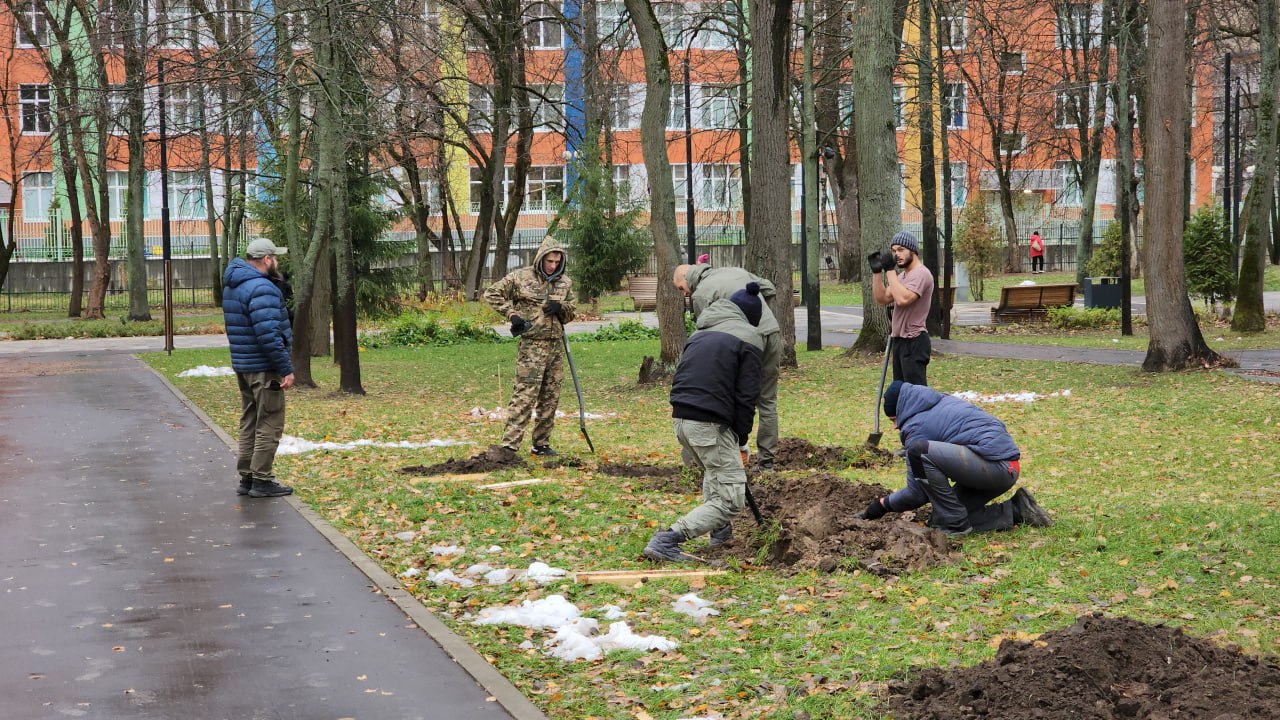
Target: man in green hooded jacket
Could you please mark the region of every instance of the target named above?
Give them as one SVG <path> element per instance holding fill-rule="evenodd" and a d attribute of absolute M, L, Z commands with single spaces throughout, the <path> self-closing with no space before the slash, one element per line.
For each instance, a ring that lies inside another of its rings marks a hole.
<path fill-rule="evenodd" d="M 757 329 L 764 343 L 760 388 L 757 409 L 759 417 L 759 427 L 757 435 L 758 457 L 760 468 L 773 469 L 779 436 L 777 409 L 777 397 L 779 370 L 782 348 L 780 327 L 770 307 L 776 293 L 775 286 L 769 281 L 738 267 L 714 267 L 704 264 L 691 265 L 681 264 L 675 270 L 673 283 L 685 296 L 690 298 L 695 320 L 716 300 L 726 300 L 752 282 L 759 284 L 763 308 Z"/>
<path fill-rule="evenodd" d="M 513 455 L 518 451 L 531 415 L 536 414 L 532 434 L 532 455 L 550 456 L 558 453 L 549 445 L 564 374 L 562 347 L 563 324 L 574 320 L 576 307 L 571 297 L 572 281 L 565 272 L 567 257 L 563 247 L 551 236 L 547 236 L 539 248 L 532 265 L 515 270 L 485 290 L 484 299 L 492 308 L 511 322 L 512 335 L 519 338 L 515 383 L 508 411 L 508 419 L 501 446 Z"/>

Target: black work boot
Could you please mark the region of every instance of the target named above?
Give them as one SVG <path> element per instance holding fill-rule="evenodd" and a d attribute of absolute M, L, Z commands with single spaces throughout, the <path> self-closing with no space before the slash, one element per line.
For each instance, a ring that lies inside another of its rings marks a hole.
<path fill-rule="evenodd" d="M 1011 499 L 1015 522 L 1021 524 L 1025 524 L 1035 527 L 1049 527 L 1053 525 L 1053 521 L 1049 514 L 1038 504 L 1030 493 L 1023 488 L 1019 488 Z"/>
<path fill-rule="evenodd" d="M 255 480 L 251 489 L 247 492 L 248 496 L 254 498 L 290 496 L 293 492 L 292 487 L 287 486 L 280 484 L 274 480 Z"/>
<path fill-rule="evenodd" d="M 657 531 L 653 536 L 643 551 L 645 557 L 656 562 L 678 562 L 697 561 L 697 559 L 682 552 L 679 547 L 685 540 L 683 534 L 669 529 Z"/>
<path fill-rule="evenodd" d="M 244 496 L 249 494 L 253 484 L 252 475 L 240 475 L 240 480 L 236 495 Z"/>
<path fill-rule="evenodd" d="M 548 444 L 540 445 L 536 444 L 532 446 L 531 454 L 535 456 L 555 456 L 559 454 Z"/>
<path fill-rule="evenodd" d="M 731 524 L 727 523 L 725 525 L 711 532 L 710 535 L 709 547 L 717 547 L 732 541 L 733 537 L 733 529 Z"/>

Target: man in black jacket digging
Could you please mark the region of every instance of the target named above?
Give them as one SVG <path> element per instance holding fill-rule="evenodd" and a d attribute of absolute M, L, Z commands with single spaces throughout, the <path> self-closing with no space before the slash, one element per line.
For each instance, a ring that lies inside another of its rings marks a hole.
<path fill-rule="evenodd" d="M 656 532 L 642 553 L 649 559 L 659 562 L 697 560 L 681 551 L 680 545 L 687 540 L 711 532 L 713 546 L 731 538 L 731 520 L 744 508 L 746 492 L 745 453 L 760 392 L 764 342 L 757 329 L 763 309 L 759 285 L 753 282 L 727 299 L 715 300 L 698 316 L 697 330 L 686 343 L 673 380 L 670 400 L 676 436 L 684 448 L 694 454 L 704 471 L 702 504 L 664 530 Z"/>

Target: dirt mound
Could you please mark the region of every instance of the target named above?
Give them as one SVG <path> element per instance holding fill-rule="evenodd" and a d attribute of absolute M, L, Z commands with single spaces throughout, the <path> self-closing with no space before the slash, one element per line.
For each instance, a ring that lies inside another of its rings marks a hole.
<path fill-rule="evenodd" d="M 495 445 L 480 453 L 467 458 L 453 459 L 441 463 L 425 466 L 420 465 L 402 467 L 399 472 L 415 475 L 473 474 L 525 466 L 524 462 L 517 453 Z"/>
<path fill-rule="evenodd" d="M 868 468 L 884 465 L 893 461 L 893 454 L 889 451 L 864 445 L 856 448 L 848 448 L 837 446 L 818 446 L 799 438 L 780 438 L 775 451 L 775 470 L 787 471 L 813 469 L 839 470 L 852 467 L 857 468 Z"/>
<path fill-rule="evenodd" d="M 735 541 L 707 551 L 707 556 L 719 558 L 732 557 L 749 564 L 760 562 L 780 570 L 816 569 L 824 572 L 858 568 L 881 575 L 893 575 L 946 563 L 950 559 L 948 542 L 941 533 L 912 522 L 913 516 L 907 513 L 875 521 L 860 520 L 854 516 L 874 499 L 889 493 L 883 486 L 856 483 L 833 475 L 820 473 L 797 477 L 771 475 L 751 480 L 750 487 L 765 520 L 762 530 L 747 511 L 734 520 Z"/>
<path fill-rule="evenodd" d="M 1029 718 L 1087 720 L 1196 718 L 1206 720 L 1260 720 L 1280 717 L 1280 657 L 1257 658 L 1183 634 L 1182 629 L 1140 623 L 1129 619 L 1092 615 L 1079 618 L 1072 626 L 1045 634 L 1031 642 L 1007 640 L 1001 644 L 995 659 L 974 667 L 955 670 L 929 669 L 920 672 L 910 683 L 892 682 L 884 709 L 892 711 L 892 717 L 931 720 L 980 717 L 989 720 L 1024 720 Z"/>

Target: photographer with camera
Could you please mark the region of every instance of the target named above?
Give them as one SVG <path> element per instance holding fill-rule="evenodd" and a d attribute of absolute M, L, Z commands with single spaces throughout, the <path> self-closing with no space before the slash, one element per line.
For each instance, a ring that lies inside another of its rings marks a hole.
<path fill-rule="evenodd" d="M 920 259 L 918 242 L 913 234 L 902 230 L 893 237 L 889 256 L 876 251 L 867 258 L 873 275 L 871 283 L 875 302 L 882 306 L 892 305 L 891 324 L 893 380 L 927 386 L 926 371 L 931 355 L 931 342 L 925 327 L 935 287 L 933 275 Z"/>
<path fill-rule="evenodd" d="M 515 270 L 485 290 L 483 299 L 496 311 L 511 322 L 511 335 L 519 338 L 514 391 L 508 409 L 508 419 L 501 445 L 513 458 L 518 450 L 531 416 L 536 409 L 536 419 L 532 434 L 532 455 L 549 456 L 557 454 L 550 444 L 564 373 L 562 346 L 563 324 L 572 321 L 575 316 L 575 306 L 571 296 L 572 281 L 565 273 L 567 258 L 563 247 L 551 236 L 546 236 L 531 266 Z"/>

